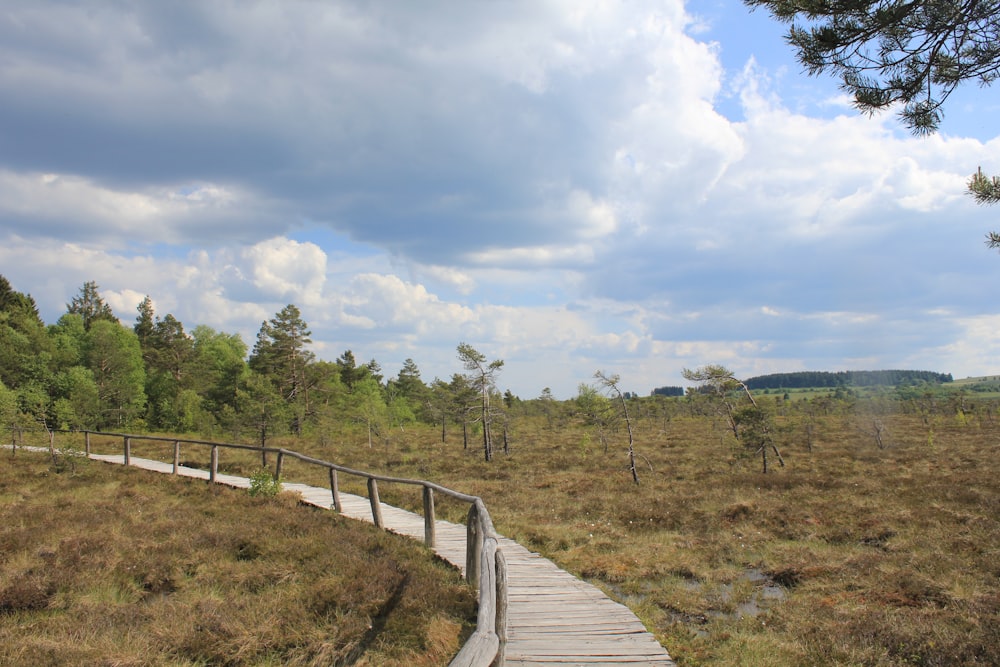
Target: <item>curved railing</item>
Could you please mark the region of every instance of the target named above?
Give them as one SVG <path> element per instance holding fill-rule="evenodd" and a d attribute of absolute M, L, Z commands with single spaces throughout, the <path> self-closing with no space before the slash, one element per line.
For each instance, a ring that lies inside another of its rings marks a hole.
<path fill-rule="evenodd" d="M 467 519 L 466 578 L 470 585 L 478 589 L 478 612 L 476 629 L 450 664 L 450 667 L 485 667 L 502 665 L 507 633 L 507 582 L 506 563 L 489 513 L 481 498 L 461 493 L 428 481 L 393 477 L 361 471 L 311 457 L 288 449 L 132 434 L 85 431 L 71 431 L 85 434 L 85 454 L 91 456 L 91 435 L 123 439 L 123 465 L 130 465 L 132 442 L 141 440 L 173 443 L 173 474 L 179 472 L 181 444 L 210 447 L 209 481 L 217 480 L 220 449 L 238 449 L 260 453 L 265 467 L 267 454 L 276 456 L 274 478 L 279 480 L 285 458 L 328 469 L 334 511 L 342 512 L 339 490 L 339 473 L 365 479 L 374 526 L 384 528 L 378 489 L 379 482 L 422 486 L 425 545 L 433 549 L 436 543 L 434 497 L 438 493 L 470 504 Z"/>

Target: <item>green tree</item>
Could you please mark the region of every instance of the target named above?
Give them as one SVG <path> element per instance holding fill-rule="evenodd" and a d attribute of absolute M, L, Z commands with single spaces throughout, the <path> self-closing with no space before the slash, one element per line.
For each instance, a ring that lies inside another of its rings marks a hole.
<path fill-rule="evenodd" d="M 746 384 L 735 377 L 729 369 L 720 365 L 707 365 L 694 370 L 683 369 L 682 374 L 684 378 L 698 384 L 698 390 L 712 395 L 723 413 L 736 440 L 752 453 L 761 455 L 763 472 L 768 473 L 768 449 L 773 452 L 781 466 L 785 465 L 782 457 L 773 438 L 774 428 L 774 414 L 764 406 L 759 404 Z"/>
<path fill-rule="evenodd" d="M 0 428 L 4 429 L 13 427 L 17 424 L 19 415 L 18 398 L 15 391 L 8 388 L 0 380 Z"/>
<path fill-rule="evenodd" d="M 57 369 L 80 365 L 86 365 L 85 353 L 87 334 L 82 315 L 68 313 L 61 316 L 56 324 L 49 326 L 47 331 L 52 345 L 52 364 Z"/>
<path fill-rule="evenodd" d="M 368 448 L 372 447 L 373 437 L 384 437 L 388 427 L 389 413 L 387 406 L 383 398 L 381 388 L 374 377 L 366 377 L 356 383 L 350 394 L 349 403 L 349 413 L 353 419 L 366 427 Z"/>
<path fill-rule="evenodd" d="M 1000 5 L 999 1 L 941 0 L 918 2 L 902 0 L 743 0 L 751 7 L 764 7 L 779 21 L 792 23 L 786 39 L 796 49 L 799 61 L 811 75 L 829 72 L 839 77 L 843 88 L 852 95 L 859 110 L 871 114 L 899 104 L 902 121 L 915 133 L 924 134 L 938 130 L 944 103 L 959 84 L 971 81 L 987 87 L 1000 76 Z"/>
<path fill-rule="evenodd" d="M 371 376 L 371 368 L 367 365 L 358 365 L 355 356 L 349 348 L 341 356 L 337 358 L 335 362 L 338 368 L 340 378 L 342 383 L 351 391 L 355 384 L 368 377 Z"/>
<path fill-rule="evenodd" d="M 290 419 L 291 414 L 288 404 L 279 393 L 271 379 L 256 371 L 250 371 L 242 377 L 236 392 L 236 411 L 239 416 L 239 424 L 255 433 L 261 448 L 265 448 L 268 438 L 284 434 Z M 262 454 L 262 464 L 266 466 L 266 456 Z"/>
<path fill-rule="evenodd" d="M 101 320 L 119 323 L 109 305 L 105 303 L 99 291 L 98 285 L 93 281 L 88 281 L 81 287 L 79 292 L 67 306 L 67 313 L 81 315 L 85 329 L 89 330 L 94 322 Z"/>
<path fill-rule="evenodd" d="M 475 390 L 479 398 L 479 420 L 482 424 L 484 457 L 487 462 L 492 461 L 493 451 L 491 428 L 494 412 L 491 402 L 491 395 L 496 389 L 496 378 L 504 364 L 504 360 L 495 360 L 491 362 L 487 362 L 486 356 L 465 342 L 458 344 L 457 350 L 459 358 L 468 373 L 466 377 L 470 386 Z"/>
<path fill-rule="evenodd" d="M 309 329 L 298 308 L 292 304 L 288 304 L 274 318 L 262 324 L 249 363 L 251 369 L 269 378 L 274 384 L 280 395 L 293 410 L 292 429 L 299 436 L 304 420 L 310 414 L 309 393 L 306 370 L 308 366 L 314 359 L 313 353 L 305 349 L 311 342 Z"/>
<path fill-rule="evenodd" d="M 916 134 L 925 135 L 938 130 L 946 100 L 959 85 L 971 81 L 987 87 L 1000 77 L 1000 0 L 939 0 L 918 2 L 907 0 L 743 0 L 750 8 L 765 7 L 777 20 L 791 24 L 786 40 L 797 50 L 797 57 L 810 75 L 830 73 L 840 78 L 842 88 L 852 96 L 858 110 L 871 114 L 899 105 L 902 122 Z M 970 178 L 968 190 L 980 204 L 1000 202 L 1000 177 L 986 177 L 980 169 Z M 1000 249 L 1000 233 L 989 232 L 986 245 Z"/>
<path fill-rule="evenodd" d="M 147 347 L 149 339 L 153 333 L 155 325 L 154 317 L 155 313 L 151 298 L 147 294 L 137 307 L 139 315 L 133 328 L 145 353 Z"/>
<path fill-rule="evenodd" d="M 9 388 L 14 390 L 26 383 L 48 384 L 50 376 L 49 370 L 52 348 L 48 332 L 38 314 L 37 306 L 30 295 L 16 292 L 4 276 L 0 276 L 0 380 Z"/>
<path fill-rule="evenodd" d="M 990 178 L 983 174 L 981 167 L 977 173 L 973 175 L 968 183 L 968 190 L 974 197 L 978 203 L 985 205 L 1000 203 L 1000 176 L 994 176 Z M 1000 249 L 1000 233 L 992 231 L 987 233 L 987 238 L 986 242 L 989 248 Z"/>
<path fill-rule="evenodd" d="M 205 325 L 198 325 L 192 331 L 194 358 L 191 366 L 193 375 L 191 385 L 201 394 L 206 412 L 219 416 L 225 427 L 236 427 L 235 421 L 229 421 L 237 412 L 237 396 L 239 387 L 249 371 L 246 360 L 247 345 L 238 334 L 229 334 L 217 331 Z"/>
<path fill-rule="evenodd" d="M 73 366 L 58 372 L 54 382 L 54 393 L 53 416 L 56 425 L 62 428 L 83 429 L 97 429 L 102 423 L 101 414 L 100 393 L 92 371 L 84 366 Z"/>
<path fill-rule="evenodd" d="M 146 405 L 145 385 L 145 373 L 139 341 L 134 331 L 114 322 L 103 319 L 94 320 L 88 333 L 86 351 L 87 365 L 93 374 L 98 390 L 99 405 L 102 417 L 102 425 L 120 427 L 127 426 L 138 420 L 143 413 Z"/>
<path fill-rule="evenodd" d="M 615 412 L 608 398 L 592 385 L 581 383 L 578 387 L 578 393 L 574 400 L 575 408 L 586 425 L 594 427 L 597 431 L 604 453 L 608 452 L 608 432 L 614 422 Z"/>
<path fill-rule="evenodd" d="M 194 423 L 199 421 L 200 410 L 193 404 L 191 394 L 195 377 L 193 366 L 195 361 L 194 339 L 184 332 L 183 324 L 170 313 L 161 319 L 155 315 L 151 302 L 147 296 L 138 307 L 139 314 L 134 330 L 139 340 L 145 362 L 148 409 L 147 417 L 150 425 L 155 428 L 183 431 L 191 431 Z"/>

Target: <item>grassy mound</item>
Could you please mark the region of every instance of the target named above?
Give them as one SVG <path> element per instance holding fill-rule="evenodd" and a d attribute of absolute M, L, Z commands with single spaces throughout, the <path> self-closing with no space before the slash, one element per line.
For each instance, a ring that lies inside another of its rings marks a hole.
<path fill-rule="evenodd" d="M 445 665 L 473 628 L 475 597 L 455 570 L 441 563 L 415 542 L 324 511 L 302 506 L 289 493 L 267 498 L 191 480 L 96 463 L 54 468 L 46 455 L 18 452 L 14 457 L 4 454 L 0 471 L 0 665 L 311 665 L 316 664 Z"/>

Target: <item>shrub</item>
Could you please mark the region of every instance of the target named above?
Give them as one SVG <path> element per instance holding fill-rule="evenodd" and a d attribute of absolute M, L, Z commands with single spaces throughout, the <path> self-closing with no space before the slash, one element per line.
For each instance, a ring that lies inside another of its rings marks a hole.
<path fill-rule="evenodd" d="M 259 469 L 250 476 L 249 494 L 254 497 L 273 497 L 279 494 L 282 489 L 280 478 L 276 479 L 270 472 L 264 469 Z"/>

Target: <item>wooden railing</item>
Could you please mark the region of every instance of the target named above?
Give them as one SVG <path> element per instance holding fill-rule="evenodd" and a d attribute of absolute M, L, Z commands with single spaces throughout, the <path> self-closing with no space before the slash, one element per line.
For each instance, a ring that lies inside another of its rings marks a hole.
<path fill-rule="evenodd" d="M 433 549 L 436 543 L 435 492 L 470 504 L 467 516 L 466 578 L 470 585 L 478 589 L 478 605 L 477 628 L 451 663 L 449 667 L 485 667 L 502 665 L 507 625 L 507 582 L 506 563 L 489 513 L 481 498 L 461 493 L 428 481 L 385 476 L 357 470 L 304 455 L 288 449 L 132 434 L 83 431 L 85 439 L 85 454 L 91 455 L 91 435 L 122 439 L 124 465 L 130 465 L 133 442 L 141 440 L 173 443 L 173 474 L 177 474 L 181 459 L 181 444 L 210 447 L 209 481 L 215 482 L 218 475 L 220 449 L 248 450 L 260 454 L 265 468 L 267 454 L 275 455 L 274 480 L 280 479 L 285 458 L 328 469 L 334 511 L 342 512 L 339 487 L 339 473 L 365 479 L 374 526 L 384 528 L 378 489 L 379 482 L 422 486 L 425 545 Z"/>

